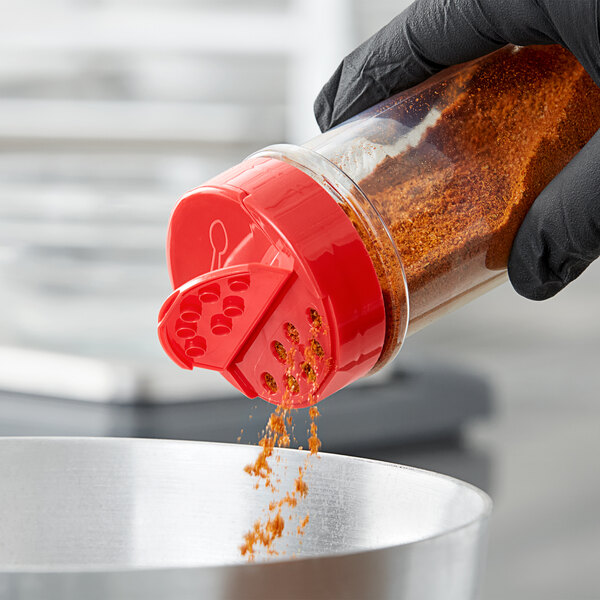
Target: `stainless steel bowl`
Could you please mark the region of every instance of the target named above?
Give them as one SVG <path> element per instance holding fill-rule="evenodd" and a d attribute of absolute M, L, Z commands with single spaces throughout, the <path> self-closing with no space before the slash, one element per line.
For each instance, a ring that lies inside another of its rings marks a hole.
<path fill-rule="evenodd" d="M 226 444 L 114 438 L 4 438 L 0 440 L 0 598 L 36 600 L 152 599 L 357 598 L 397 598 L 405 600 L 462 600 L 475 598 L 491 501 L 483 492 L 469 485 L 442 475 L 392 464 L 328 454 L 312 457 L 306 479 L 310 491 L 295 511 L 287 529 L 294 532 L 297 520 L 309 512 L 311 518 L 303 536 L 285 535 L 277 548 L 282 553 L 268 561 L 258 559 L 250 565 L 239 554 L 242 537 L 274 497 L 262 487 L 256 491 L 253 480 L 242 468 L 257 456 L 258 447 Z M 291 487 L 307 453 L 285 449 L 277 466 L 283 491 Z"/>

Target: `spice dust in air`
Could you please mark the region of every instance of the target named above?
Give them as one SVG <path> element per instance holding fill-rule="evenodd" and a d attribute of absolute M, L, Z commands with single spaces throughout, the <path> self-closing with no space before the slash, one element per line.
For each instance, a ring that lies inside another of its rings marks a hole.
<path fill-rule="evenodd" d="M 279 462 L 281 458 L 280 453 L 273 457 L 275 448 L 289 448 L 293 434 L 293 410 L 290 399 L 298 389 L 298 378 L 303 374 L 311 385 L 309 398 L 315 398 L 318 390 L 318 376 L 322 368 L 328 362 L 322 347 L 316 339 L 317 333 L 326 334 L 321 318 L 316 311 L 311 311 L 312 324 L 310 334 L 311 341 L 304 350 L 304 360 L 301 365 L 302 373 L 294 372 L 295 356 L 299 349 L 299 335 L 294 326 L 288 323 L 288 339 L 293 343 L 288 351 L 277 341 L 274 346 L 281 359 L 287 366 L 285 377 L 287 384 L 282 403 L 274 409 L 268 420 L 264 433 L 259 443 L 260 451 L 255 461 L 244 468 L 245 472 L 256 479 L 255 488 L 267 487 L 274 497 L 265 508 L 266 516 L 257 519 L 252 527 L 243 537 L 243 542 L 240 548 L 241 555 L 253 562 L 259 549 L 264 548 L 268 557 L 280 554 L 275 547 L 276 541 L 283 536 L 286 529 L 285 507 L 289 508 L 288 521 L 293 521 L 296 515 L 297 526 L 288 530 L 290 535 L 302 536 L 310 520 L 310 515 L 300 510 L 299 502 L 307 497 L 310 489 L 304 478 L 311 462 L 321 448 L 318 432 L 317 420 L 320 414 L 315 402 L 309 409 L 310 425 L 308 441 L 309 452 L 303 465 L 299 467 L 292 488 L 282 493 L 278 487 L 281 483 L 273 468 L 272 460 Z"/>

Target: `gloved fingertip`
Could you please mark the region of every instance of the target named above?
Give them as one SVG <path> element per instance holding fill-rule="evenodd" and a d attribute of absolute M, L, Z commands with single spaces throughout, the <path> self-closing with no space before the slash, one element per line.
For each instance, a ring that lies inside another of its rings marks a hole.
<path fill-rule="evenodd" d="M 520 296 L 533 301 L 541 301 L 546 300 L 554 296 L 564 288 L 564 285 L 560 282 L 555 281 L 538 284 L 534 279 L 520 276 L 515 277 L 509 269 L 509 279 L 513 288 Z"/>
<path fill-rule="evenodd" d="M 543 267 L 543 264 L 537 251 L 533 255 L 521 246 L 517 239 L 513 245 L 508 264 L 508 273 L 510 282 L 514 290 L 521 296 L 534 301 L 543 301 L 554 296 L 564 288 L 566 284 Z"/>
<path fill-rule="evenodd" d="M 332 108 L 323 90 L 318 95 L 313 106 L 314 113 L 316 120 L 321 132 L 327 131 L 331 126 Z"/>

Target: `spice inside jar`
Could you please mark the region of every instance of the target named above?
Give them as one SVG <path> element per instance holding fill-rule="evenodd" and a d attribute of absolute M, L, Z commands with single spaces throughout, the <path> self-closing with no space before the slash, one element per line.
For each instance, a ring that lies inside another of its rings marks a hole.
<path fill-rule="evenodd" d="M 394 96 L 306 145 L 326 157 L 357 183 L 369 206 L 341 202 L 342 207 L 355 226 L 369 252 L 380 281 L 386 309 L 386 340 L 376 368 L 388 362 L 398 349 L 398 330 L 403 311 L 409 312 L 408 334 L 413 332 L 506 279 L 508 258 L 515 234 L 536 197 L 600 128 L 600 91 L 575 57 L 561 46 L 551 45 L 522 47 L 509 46 L 480 59 L 442 71 L 419 86 Z M 385 251 L 361 212 L 375 208 L 393 243 Z M 408 290 L 408 303 L 405 298 L 404 276 Z M 399 255 L 405 273 L 397 267 Z"/>

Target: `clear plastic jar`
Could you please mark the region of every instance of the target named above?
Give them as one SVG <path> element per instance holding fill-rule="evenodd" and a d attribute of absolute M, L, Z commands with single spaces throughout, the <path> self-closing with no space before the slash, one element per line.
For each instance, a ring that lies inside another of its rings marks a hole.
<path fill-rule="evenodd" d="M 159 312 L 159 336 L 166 353 L 182 367 L 216 369 L 243 393 L 289 407 L 309 406 L 391 361 L 409 334 L 505 280 L 512 242 L 530 206 L 541 191 L 600 127 L 600 91 L 571 53 L 558 46 L 507 47 L 475 61 L 447 69 L 414 88 L 390 98 L 302 146 L 272 146 L 257 153 L 185 195 L 172 213 L 167 242 L 168 263 L 174 290 Z"/>
<path fill-rule="evenodd" d="M 508 256 L 516 233 L 533 200 L 600 127 L 600 91 L 572 54 L 558 46 L 507 47 L 482 58 L 444 71 L 412 89 L 396 95 L 302 146 L 283 145 L 268 147 L 252 156 L 276 158 L 301 169 L 329 191 L 351 220 L 368 250 L 383 292 L 386 317 L 385 343 L 375 369 L 385 365 L 398 351 L 406 336 L 506 280 Z"/>

